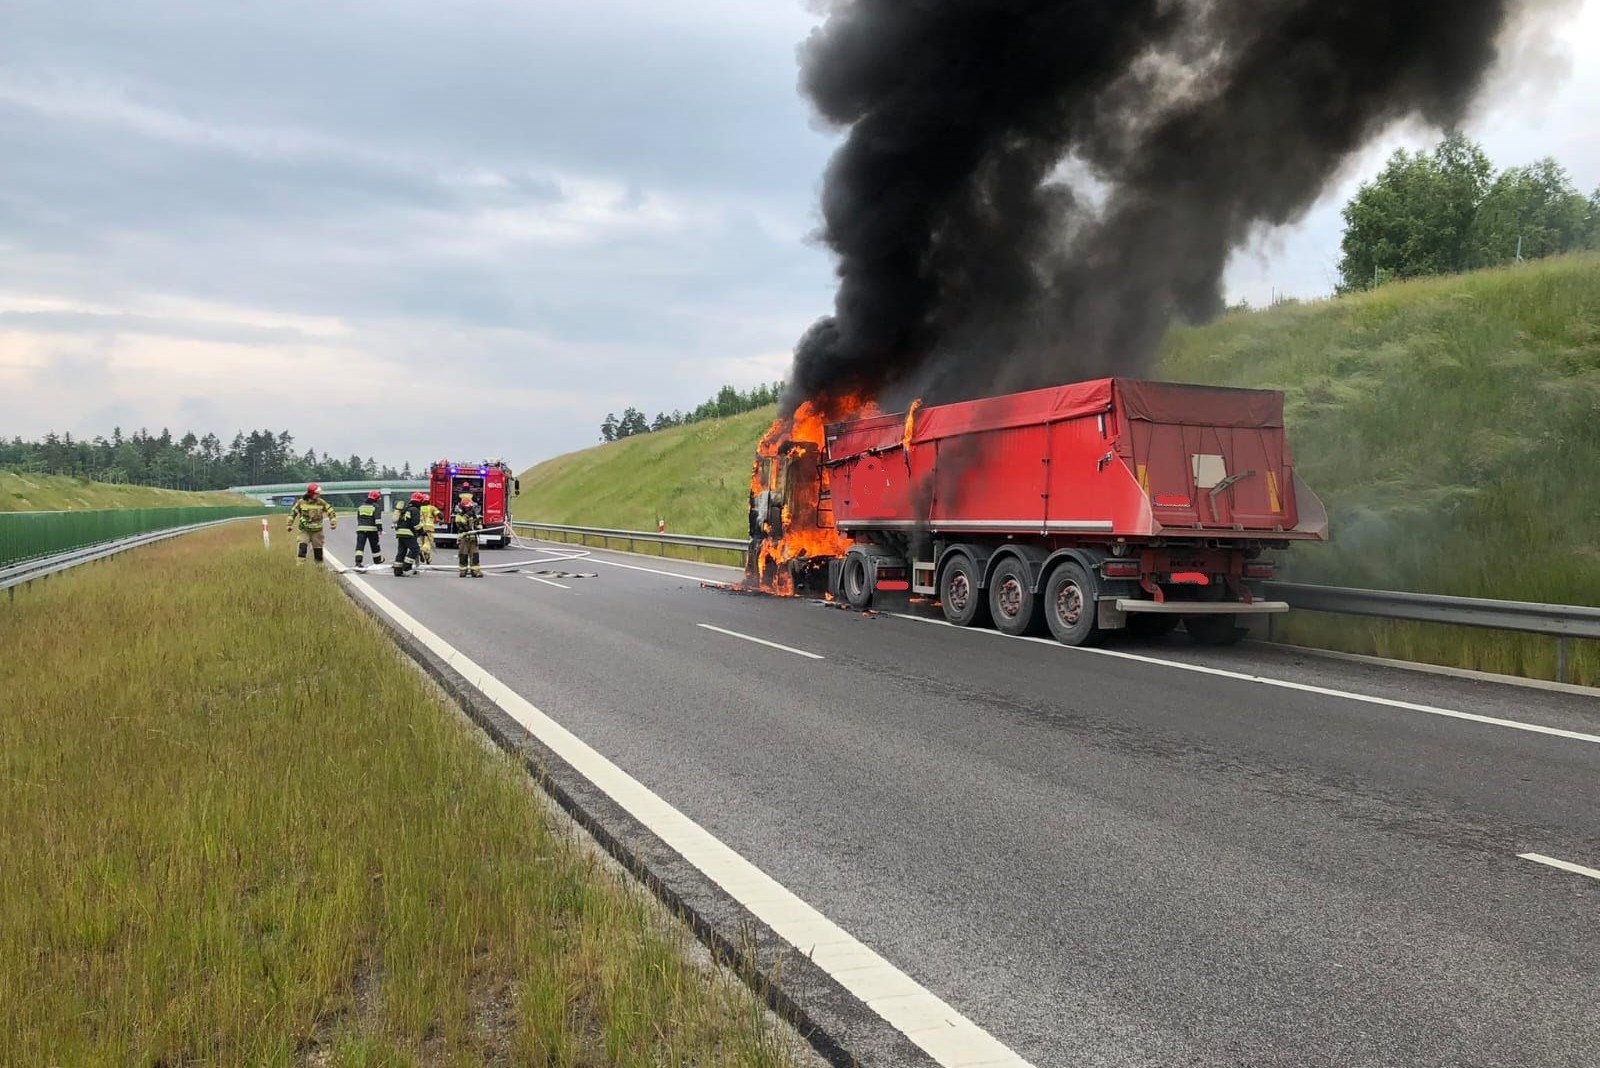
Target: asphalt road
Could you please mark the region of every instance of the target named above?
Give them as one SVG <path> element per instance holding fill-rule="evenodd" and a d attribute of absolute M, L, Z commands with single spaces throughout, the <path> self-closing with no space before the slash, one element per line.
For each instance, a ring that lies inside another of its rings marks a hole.
<path fill-rule="evenodd" d="M 701 589 L 694 576 L 729 579 L 728 569 L 597 552 L 589 559 L 464 581 L 443 573 L 405 581 L 377 572 L 374 586 L 596 749 L 1035 1065 L 1458 1066 L 1600 1066 L 1600 881 L 1518 858 L 1530 852 L 1600 868 L 1600 744 L 1194 670 L 1195 666 L 1600 735 L 1600 700 L 1341 662 L 1272 649 L 1196 650 L 1179 637 L 1095 653 L 911 620 Z M 539 555 L 512 549 L 483 554 L 490 565 Z"/>

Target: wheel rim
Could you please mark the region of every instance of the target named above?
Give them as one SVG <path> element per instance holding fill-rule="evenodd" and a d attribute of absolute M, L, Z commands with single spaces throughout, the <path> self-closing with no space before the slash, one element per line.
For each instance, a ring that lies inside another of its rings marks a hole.
<path fill-rule="evenodd" d="M 959 614 L 965 612 L 970 598 L 970 586 L 968 578 L 964 571 L 957 570 L 952 575 L 949 587 L 949 602 L 952 610 Z"/>
<path fill-rule="evenodd" d="M 1060 620 L 1068 627 L 1075 627 L 1082 617 L 1083 601 L 1081 589 L 1075 582 L 1069 581 L 1062 585 L 1055 598 L 1055 610 Z"/>
<path fill-rule="evenodd" d="M 1002 615 L 1008 619 L 1015 619 L 1020 615 L 1024 592 L 1020 583 L 1015 577 L 1007 576 L 1000 585 L 997 595 L 997 606 Z"/>

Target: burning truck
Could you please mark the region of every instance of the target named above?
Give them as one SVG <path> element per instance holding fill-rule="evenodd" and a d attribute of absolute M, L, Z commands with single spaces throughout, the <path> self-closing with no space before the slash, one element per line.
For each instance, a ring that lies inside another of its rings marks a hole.
<path fill-rule="evenodd" d="M 1229 644 L 1241 638 L 1246 616 L 1287 611 L 1288 605 L 1264 598 L 1262 583 L 1275 575 L 1274 553 L 1298 541 L 1327 540 L 1327 511 L 1297 473 L 1284 432 L 1282 393 L 1101 377 L 1091 381 L 889 414 L 869 402 L 846 399 L 824 409 L 809 401 L 773 427 L 759 445 L 750 494 L 747 582 L 777 595 L 818 594 L 864 609 L 889 596 L 935 598 L 946 620 L 959 626 L 991 625 L 1010 635 L 1048 632 L 1067 645 L 1085 645 L 1116 629 L 1155 636 L 1182 626 L 1200 644 Z"/>

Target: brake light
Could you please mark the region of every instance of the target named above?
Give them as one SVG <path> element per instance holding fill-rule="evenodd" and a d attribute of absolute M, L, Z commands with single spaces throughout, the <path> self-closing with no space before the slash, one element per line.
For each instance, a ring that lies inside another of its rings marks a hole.
<path fill-rule="evenodd" d="M 1104 562 L 1103 573 L 1108 578 L 1126 578 L 1135 579 L 1140 577 L 1140 562 L 1131 560 L 1113 560 Z"/>
<path fill-rule="evenodd" d="M 1170 581 L 1175 584 L 1210 585 L 1209 575 L 1199 572 L 1178 572 L 1170 575 Z"/>
<path fill-rule="evenodd" d="M 1271 579 L 1275 572 L 1275 564 L 1268 562 L 1252 562 L 1244 564 L 1243 574 L 1246 579 Z"/>

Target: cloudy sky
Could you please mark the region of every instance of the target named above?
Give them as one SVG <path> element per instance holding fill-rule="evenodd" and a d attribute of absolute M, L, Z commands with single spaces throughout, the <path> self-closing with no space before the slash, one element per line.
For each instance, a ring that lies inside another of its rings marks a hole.
<path fill-rule="evenodd" d="M 592 442 L 607 410 L 691 408 L 726 381 L 745 386 L 783 376 L 794 339 L 831 301 L 830 261 L 813 243 L 819 175 L 834 142 L 796 94 L 796 47 L 819 16 L 796 0 L 0 0 L 0 434 L 108 433 L 112 427 L 232 432 L 250 426 L 292 430 L 301 447 L 415 463 L 443 453 L 503 455 L 519 467 Z M 1600 184 L 1600 0 L 1573 0 L 1552 25 L 1519 41 L 1469 127 L 1502 166 L 1555 154 L 1586 191 Z M 1275 291 L 1314 297 L 1332 288 L 1340 229 L 1338 206 L 1396 145 L 1428 144 L 1428 130 L 1399 130 L 1353 164 L 1309 218 L 1240 253 L 1230 273 L 1230 296 L 1262 304 Z"/>

